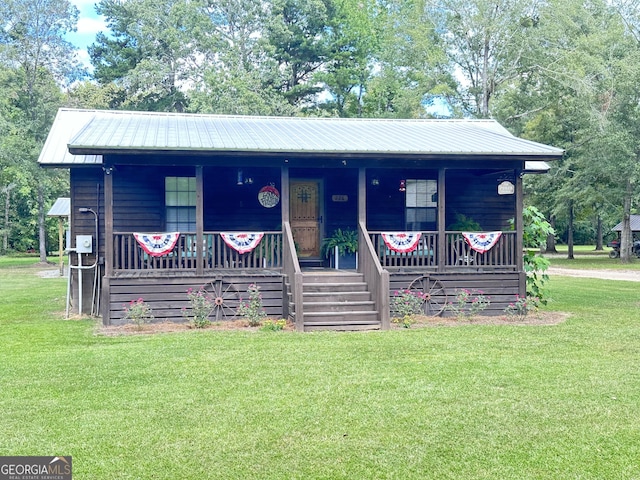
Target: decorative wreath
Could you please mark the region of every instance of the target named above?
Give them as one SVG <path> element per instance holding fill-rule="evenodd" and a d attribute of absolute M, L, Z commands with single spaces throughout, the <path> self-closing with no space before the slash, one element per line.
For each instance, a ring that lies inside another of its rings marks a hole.
<path fill-rule="evenodd" d="M 279 191 L 275 187 L 273 184 L 262 187 L 258 194 L 258 198 L 259 202 L 263 207 L 268 208 L 273 208 L 279 203 L 280 197 Z"/>

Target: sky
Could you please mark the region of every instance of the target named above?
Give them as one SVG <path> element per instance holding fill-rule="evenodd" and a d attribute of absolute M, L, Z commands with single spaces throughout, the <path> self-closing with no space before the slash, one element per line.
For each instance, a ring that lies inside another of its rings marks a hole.
<path fill-rule="evenodd" d="M 88 46 L 94 43 L 96 34 L 99 32 L 107 29 L 105 24 L 104 17 L 98 16 L 95 11 L 96 0 L 70 0 L 79 10 L 79 15 L 77 27 L 77 31 L 72 33 L 67 34 L 66 38 L 80 50 L 78 54 L 83 64 L 90 68 L 90 63 L 87 51 Z"/>

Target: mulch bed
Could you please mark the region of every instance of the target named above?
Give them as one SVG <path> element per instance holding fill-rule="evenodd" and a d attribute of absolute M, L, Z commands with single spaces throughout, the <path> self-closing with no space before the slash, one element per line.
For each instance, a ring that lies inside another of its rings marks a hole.
<path fill-rule="evenodd" d="M 530 326 L 555 325 L 564 322 L 570 314 L 559 312 L 541 312 L 529 315 L 523 320 L 513 319 L 506 316 L 479 316 L 462 319 L 454 317 L 433 317 L 419 316 L 411 328 L 444 327 L 451 327 L 469 325 L 526 325 Z M 191 330 L 238 331 L 257 332 L 261 327 L 251 327 L 246 320 L 228 320 L 230 321 L 215 322 L 202 329 L 197 329 L 187 323 L 163 322 L 157 322 L 146 324 L 141 327 L 131 324 L 115 326 L 98 326 L 95 334 L 107 336 L 138 335 L 145 335 L 163 333 L 185 332 Z M 290 322 L 284 329 L 291 332 L 296 328 Z M 391 329 L 405 329 L 400 325 L 392 323 Z"/>

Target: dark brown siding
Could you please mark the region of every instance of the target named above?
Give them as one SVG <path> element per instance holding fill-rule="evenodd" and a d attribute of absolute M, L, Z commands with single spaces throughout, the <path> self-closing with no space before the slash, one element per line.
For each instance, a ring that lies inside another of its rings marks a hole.
<path fill-rule="evenodd" d="M 498 182 L 504 178 L 506 173 L 488 170 L 471 171 L 463 170 L 446 170 L 446 229 L 451 230 L 450 226 L 456 222 L 456 215 L 461 214 L 479 223 L 483 231 L 510 230 L 509 220 L 515 216 L 515 195 L 497 195 Z M 367 172 L 367 226 L 370 231 L 401 231 L 405 229 L 405 194 L 399 191 L 400 181 L 404 179 L 437 179 L 437 170 L 394 170 L 372 169 Z M 371 185 L 373 178 L 378 179 L 378 185 Z M 508 178 L 514 183 L 513 176 L 506 172 Z"/>
<path fill-rule="evenodd" d="M 71 247 L 76 247 L 76 235 L 92 235 L 94 252 L 98 251 L 98 258 L 104 258 L 105 233 L 104 222 L 104 193 L 103 170 L 99 168 L 70 169 L 71 209 Z M 103 263 L 98 261 L 99 277 L 96 279 L 95 270 L 83 270 L 82 279 L 83 298 L 82 309 L 84 314 L 90 314 L 92 310 L 92 304 L 94 288 L 99 288 L 98 282 L 103 270 Z M 71 287 L 70 298 L 73 306 L 69 311 L 73 314 L 77 314 L 79 305 L 78 296 L 78 269 L 71 269 Z M 93 265 L 96 261 L 96 254 L 82 254 L 82 265 Z M 96 243 L 96 234 L 95 217 L 91 212 L 80 213 L 79 208 L 89 208 L 98 214 L 98 239 Z M 78 255 L 70 253 L 70 261 L 73 266 L 78 266 Z"/>
<path fill-rule="evenodd" d="M 272 208 L 267 208 L 261 205 L 258 200 L 258 194 L 261 188 L 273 184 L 281 193 L 280 176 L 280 169 L 250 167 L 238 168 L 212 167 L 204 167 L 204 231 L 281 231 L 281 208 L 280 204 Z M 238 186 L 238 170 L 242 171 L 242 184 Z M 250 178 L 253 183 L 243 183 Z"/>
<path fill-rule="evenodd" d="M 250 284 L 256 283 L 260 288 L 265 311 L 270 318 L 282 318 L 282 293 L 283 283 L 281 275 L 243 275 L 237 274 L 224 277 L 217 276 L 193 277 L 176 276 L 134 277 L 119 277 L 110 279 L 110 296 L 109 300 L 110 324 L 115 325 L 127 323 L 123 318 L 125 305 L 132 301 L 142 298 L 152 309 L 155 322 L 171 321 L 176 322 L 186 322 L 181 309 L 190 307 L 186 291 L 191 288 L 197 291 L 202 287 L 213 295 L 222 293 L 226 305 L 225 312 L 229 315 L 226 319 L 232 319 L 240 301 L 246 302 L 249 297 L 247 290 Z"/>
<path fill-rule="evenodd" d="M 456 214 L 463 214 L 479 223 L 482 231 L 497 231 L 510 229 L 509 220 L 514 218 L 516 201 L 516 195 L 498 195 L 497 191 L 500 175 L 486 171 L 477 171 L 447 170 L 446 175 L 446 230 L 455 230 L 448 227 L 456 222 Z M 511 176 L 510 181 L 516 182 Z"/>
<path fill-rule="evenodd" d="M 519 291 L 520 277 L 525 274 L 513 272 L 515 273 L 463 273 L 441 274 L 430 274 L 431 278 L 439 280 L 443 285 L 447 297 L 446 302 L 455 302 L 455 298 L 459 290 L 465 289 L 474 292 L 482 292 L 485 296 L 489 297 L 490 305 L 483 315 L 501 315 L 509 303 L 515 302 L 515 295 L 524 293 Z M 394 297 L 395 292 L 408 288 L 411 283 L 423 274 L 417 273 L 390 273 L 390 300 Z M 445 310 L 444 315 L 452 315 Z"/>

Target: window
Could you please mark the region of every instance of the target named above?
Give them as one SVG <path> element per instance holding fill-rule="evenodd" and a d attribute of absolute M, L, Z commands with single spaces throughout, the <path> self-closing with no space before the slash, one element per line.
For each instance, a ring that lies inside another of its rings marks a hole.
<path fill-rule="evenodd" d="M 165 177 L 165 184 L 166 231 L 191 232 L 195 232 L 196 228 L 196 181 L 195 177 Z"/>
<path fill-rule="evenodd" d="M 406 179 L 406 198 L 405 203 L 406 209 L 405 218 L 406 230 L 411 231 L 436 230 L 437 208 L 437 180 L 428 180 Z"/>

